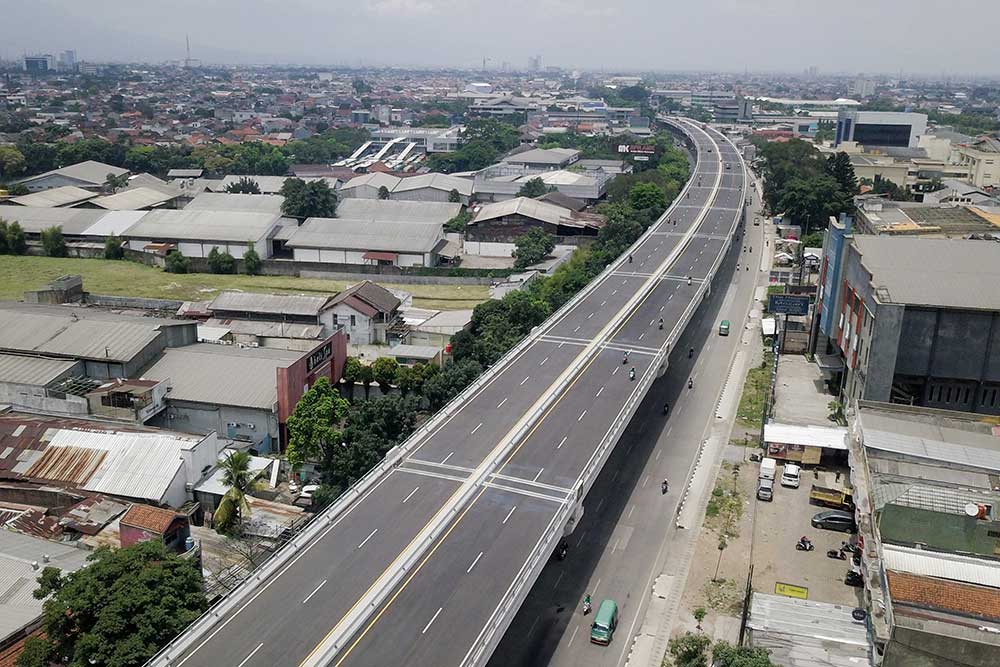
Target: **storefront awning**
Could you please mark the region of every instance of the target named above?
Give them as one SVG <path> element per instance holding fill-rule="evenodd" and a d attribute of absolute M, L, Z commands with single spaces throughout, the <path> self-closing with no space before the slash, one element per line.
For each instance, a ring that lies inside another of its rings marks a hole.
<path fill-rule="evenodd" d="M 373 251 L 370 251 L 363 254 L 363 259 L 377 261 L 395 261 L 399 258 L 397 253 Z"/>

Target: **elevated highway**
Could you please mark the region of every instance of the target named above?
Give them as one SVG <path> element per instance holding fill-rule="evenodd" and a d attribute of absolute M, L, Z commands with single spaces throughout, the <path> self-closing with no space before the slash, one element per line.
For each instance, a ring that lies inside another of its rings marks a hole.
<path fill-rule="evenodd" d="M 666 358 L 703 298 L 741 220 L 746 177 L 737 150 L 717 133 L 685 121 L 675 121 L 698 156 L 690 181 L 672 206 L 633 247 L 398 448 L 239 589 L 215 607 L 149 663 L 193 667 L 289 665 L 484 665 L 559 540 L 581 519 L 584 497 L 653 380 L 664 372 Z"/>

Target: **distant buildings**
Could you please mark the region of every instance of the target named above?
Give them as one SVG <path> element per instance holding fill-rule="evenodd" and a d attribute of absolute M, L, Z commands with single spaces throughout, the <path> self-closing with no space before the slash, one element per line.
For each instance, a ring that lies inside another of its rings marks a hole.
<path fill-rule="evenodd" d="M 958 146 L 959 163 L 969 167 L 969 179 L 975 186 L 980 188 L 1000 186 L 1000 139 L 996 136 L 982 136 L 972 143 Z"/>
<path fill-rule="evenodd" d="M 925 114 L 905 112 L 884 112 L 862 111 L 852 108 L 841 108 L 838 112 L 834 146 L 849 142 L 853 142 L 869 147 L 905 147 L 916 148 L 918 141 L 918 137 L 927 131 L 927 118 Z"/>

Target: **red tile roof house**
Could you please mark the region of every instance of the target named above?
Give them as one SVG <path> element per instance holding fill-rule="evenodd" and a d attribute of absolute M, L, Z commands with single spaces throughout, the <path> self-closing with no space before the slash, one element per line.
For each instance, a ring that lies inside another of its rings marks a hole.
<path fill-rule="evenodd" d="M 187 516 L 173 511 L 146 505 L 134 504 L 120 520 L 120 540 L 122 548 L 141 542 L 161 538 L 168 549 L 181 553 L 186 551 L 185 543 L 190 534 L 190 527 Z"/>

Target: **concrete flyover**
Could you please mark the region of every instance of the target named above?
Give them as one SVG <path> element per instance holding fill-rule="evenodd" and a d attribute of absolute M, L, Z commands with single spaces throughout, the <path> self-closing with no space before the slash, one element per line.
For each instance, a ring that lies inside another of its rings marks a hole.
<path fill-rule="evenodd" d="M 698 158 L 690 180 L 669 210 L 627 252 L 406 441 L 256 573 L 150 661 L 149 665 L 194 667 L 288 665 L 481 665 L 486 662 L 559 540 L 581 518 L 582 501 L 651 383 L 663 370 L 668 353 L 704 297 L 742 219 L 746 172 L 736 148 L 720 135 L 688 120 L 673 120 L 674 129 L 686 136 Z"/>

